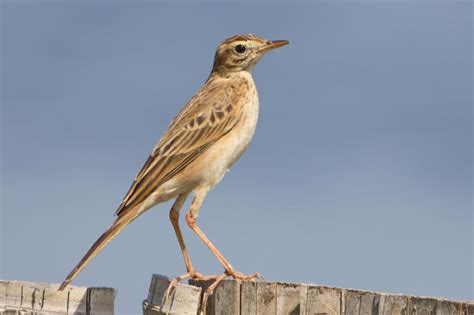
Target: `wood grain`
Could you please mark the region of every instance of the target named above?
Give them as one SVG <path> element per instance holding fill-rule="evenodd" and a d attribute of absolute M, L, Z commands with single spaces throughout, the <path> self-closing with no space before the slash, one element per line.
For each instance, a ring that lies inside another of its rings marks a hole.
<path fill-rule="evenodd" d="M 0 283 L 0 314 L 52 314 L 56 315 L 63 314 L 71 314 L 84 315 L 88 314 L 105 315 L 110 315 L 114 314 L 114 306 L 115 290 L 108 288 L 86 288 L 70 286 L 65 291 L 58 291 L 59 284 L 50 284 L 19 281 L 1 281 Z"/>

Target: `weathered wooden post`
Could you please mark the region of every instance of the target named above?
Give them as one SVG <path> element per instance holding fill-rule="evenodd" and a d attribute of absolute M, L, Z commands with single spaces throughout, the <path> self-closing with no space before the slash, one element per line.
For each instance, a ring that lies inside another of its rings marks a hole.
<path fill-rule="evenodd" d="M 87 315 L 91 314 L 104 315 L 114 315 L 114 306 L 115 290 L 110 288 L 89 288 L 70 286 L 61 292 L 58 289 L 59 285 L 18 281 L 6 281 L 0 280 L 0 314 L 8 315 L 21 314 L 68 314 Z"/>
<path fill-rule="evenodd" d="M 147 299 L 143 303 L 143 315 L 150 315 L 173 314 L 193 315 L 197 314 L 199 310 L 201 301 L 201 288 L 195 286 L 180 284 L 170 293 L 169 299 L 165 300 L 164 297 L 167 289 L 171 281 L 166 276 L 158 275 L 153 275 L 151 282 Z"/>
<path fill-rule="evenodd" d="M 464 315 L 474 315 L 474 301 L 457 301 L 428 297 L 421 297 L 398 294 L 392 294 L 305 284 L 297 284 L 278 282 L 242 282 L 231 280 L 225 280 L 217 288 L 208 300 L 206 315 L 236 314 L 247 315 L 253 314 L 270 315 L 290 314 L 295 315 L 301 314 L 362 315 Z M 190 281 L 192 285 L 178 285 L 175 292 L 161 308 L 163 296 L 169 284 L 169 280 L 165 276 L 153 275 L 148 299 L 143 302 L 144 315 L 173 314 L 199 314 L 203 294 L 210 283 L 201 281 Z"/>

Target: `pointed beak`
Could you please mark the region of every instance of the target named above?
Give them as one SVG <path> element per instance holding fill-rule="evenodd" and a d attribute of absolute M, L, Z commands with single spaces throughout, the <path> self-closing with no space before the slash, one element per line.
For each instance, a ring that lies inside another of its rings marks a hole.
<path fill-rule="evenodd" d="M 259 53 L 263 53 L 289 44 L 289 41 L 285 40 L 275 40 L 271 41 L 267 41 L 263 47 L 260 48 L 255 52 Z"/>

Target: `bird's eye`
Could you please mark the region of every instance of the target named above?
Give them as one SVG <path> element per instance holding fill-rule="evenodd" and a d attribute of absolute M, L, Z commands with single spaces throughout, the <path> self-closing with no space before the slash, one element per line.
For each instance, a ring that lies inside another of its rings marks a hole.
<path fill-rule="evenodd" d="M 240 54 L 244 53 L 246 51 L 246 47 L 244 45 L 240 44 L 235 46 L 235 51 Z"/>

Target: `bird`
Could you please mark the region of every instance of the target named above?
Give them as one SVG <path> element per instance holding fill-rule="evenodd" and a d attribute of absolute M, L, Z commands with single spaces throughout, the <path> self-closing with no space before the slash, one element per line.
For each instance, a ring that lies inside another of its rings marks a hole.
<path fill-rule="evenodd" d="M 197 224 L 197 218 L 204 200 L 209 191 L 220 182 L 224 175 L 246 150 L 252 139 L 256 128 L 259 112 L 259 99 L 252 73 L 254 67 L 267 52 L 289 44 L 288 40 L 270 40 L 251 34 L 242 34 L 226 38 L 217 47 L 211 72 L 204 84 L 179 112 L 171 122 L 136 176 L 132 184 L 115 213 L 115 220 L 95 242 L 61 284 L 58 290 L 64 290 L 92 259 L 119 233 L 129 224 L 149 209 L 168 200 L 175 199 L 170 211 L 169 216 L 181 250 L 186 268 L 186 273 L 174 279 L 175 282 L 187 279 L 207 280 L 211 278 L 221 279 L 228 276 L 238 280 L 254 280 L 259 277 L 258 273 L 246 275 L 236 270 L 207 237 Z M 180 211 L 189 195 L 194 195 L 185 219 L 188 225 L 207 246 L 224 268 L 224 273 L 220 276 L 206 276 L 197 271 L 192 263 L 180 229 L 179 221 Z"/>

